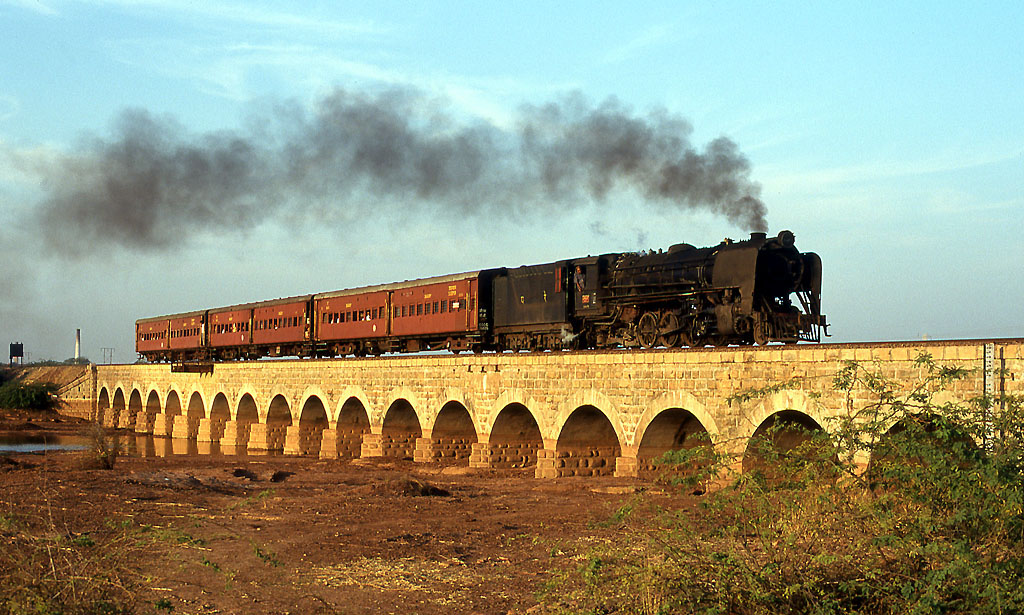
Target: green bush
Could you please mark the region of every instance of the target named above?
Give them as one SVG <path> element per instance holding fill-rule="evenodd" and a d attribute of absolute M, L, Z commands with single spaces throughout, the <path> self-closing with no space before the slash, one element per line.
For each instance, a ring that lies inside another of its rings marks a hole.
<path fill-rule="evenodd" d="M 694 508 L 623 519 L 621 538 L 578 552 L 575 564 L 561 567 L 546 601 L 553 611 L 577 613 L 831 614 L 1024 613 L 1024 412 L 1020 398 L 978 399 L 968 404 L 934 404 L 932 396 L 968 374 L 964 370 L 941 366 L 924 354 L 916 362 L 925 377 L 909 392 L 858 363 L 847 363 L 833 383 L 852 400 L 868 394 L 874 400 L 823 429 L 805 433 L 791 449 L 765 446 L 758 466 L 736 477 L 726 474 L 738 461 L 721 457 L 706 469 L 729 486 L 709 492 Z M 750 400 L 765 392 L 753 391 L 742 397 Z"/>
<path fill-rule="evenodd" d="M 20 409 L 49 410 L 55 408 L 57 404 L 57 400 L 55 396 L 58 387 L 51 383 L 44 383 L 22 384 L 11 381 L 0 386 L 0 408 L 7 409 Z"/>

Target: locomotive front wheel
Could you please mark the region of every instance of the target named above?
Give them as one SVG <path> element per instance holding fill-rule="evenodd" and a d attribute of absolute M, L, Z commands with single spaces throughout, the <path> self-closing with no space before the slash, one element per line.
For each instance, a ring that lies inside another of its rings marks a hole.
<path fill-rule="evenodd" d="M 675 313 L 671 312 L 665 312 L 661 317 L 659 324 L 659 331 L 666 332 L 659 335 L 658 342 L 662 345 L 669 348 L 677 346 L 680 342 L 679 327 L 679 320 Z"/>
<path fill-rule="evenodd" d="M 637 325 L 637 338 L 642 348 L 647 349 L 653 347 L 658 340 L 658 329 L 659 329 L 657 317 L 652 312 L 647 312 L 642 315 Z"/>

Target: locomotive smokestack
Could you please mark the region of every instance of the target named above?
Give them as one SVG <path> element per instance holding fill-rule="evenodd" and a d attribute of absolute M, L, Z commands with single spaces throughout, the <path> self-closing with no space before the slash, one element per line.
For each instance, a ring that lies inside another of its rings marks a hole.
<path fill-rule="evenodd" d="M 269 220 L 279 222 L 332 219 L 345 226 L 353 220 L 380 219 L 382 199 L 402 202 L 402 212 L 480 219 L 534 216 L 550 222 L 583 205 L 638 198 L 667 210 L 703 210 L 724 217 L 743 230 L 765 230 L 765 205 L 759 200 L 760 186 L 749 179 L 750 163 L 731 140 L 721 136 L 702 146 L 690 143 L 691 123 L 662 109 L 641 115 L 613 98 L 594 105 L 578 94 L 539 106 L 524 106 L 508 126 L 470 119 L 449 100 L 405 87 L 374 94 L 337 90 L 318 102 L 313 113 L 283 103 L 247 119 L 250 132 L 192 134 L 173 120 L 136 109 L 125 111 L 116 121 L 111 138 L 91 137 L 80 150 L 32 164 L 48 193 L 34 213 L 36 225 L 54 248 L 71 255 L 112 244 L 135 250 L 169 250 L 181 245 L 177 238 L 228 231 L 243 232 Z"/>
<path fill-rule="evenodd" d="M 80 359 L 81 330 L 76 328 L 74 358 L 76 361 Z"/>

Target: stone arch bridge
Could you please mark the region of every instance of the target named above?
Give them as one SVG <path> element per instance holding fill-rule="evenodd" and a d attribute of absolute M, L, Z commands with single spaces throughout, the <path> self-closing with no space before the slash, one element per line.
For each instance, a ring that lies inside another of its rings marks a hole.
<path fill-rule="evenodd" d="M 751 438 L 771 422 L 784 419 L 817 429 L 848 410 L 846 396 L 832 388 L 832 377 L 848 360 L 872 365 L 887 377 L 912 385 L 923 375 L 913 360 L 925 351 L 940 362 L 972 368 L 971 374 L 943 396 L 964 400 L 989 392 L 1023 393 L 1020 371 L 1024 368 L 1024 339 L 686 349 L 668 351 L 453 355 L 216 363 L 209 373 L 177 373 L 167 364 L 93 366 L 88 382 L 80 383 L 90 416 L 108 426 L 216 446 L 225 453 L 275 451 L 328 458 L 384 456 L 494 468 L 535 467 L 536 477 L 608 475 L 639 476 L 652 469 L 652 460 L 667 450 L 689 446 L 703 433 L 715 447 L 741 458 Z M 744 403 L 730 402 L 731 395 L 798 378 L 801 385 Z M 855 394 L 854 404 L 868 400 L 865 390 Z"/>

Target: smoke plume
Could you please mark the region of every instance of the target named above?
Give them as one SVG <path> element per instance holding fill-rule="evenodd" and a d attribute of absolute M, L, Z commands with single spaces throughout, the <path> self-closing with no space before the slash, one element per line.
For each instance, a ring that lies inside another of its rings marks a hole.
<path fill-rule="evenodd" d="M 511 129 L 480 120 L 465 121 L 447 100 L 406 88 L 375 94 L 336 90 L 309 113 L 293 103 L 252 115 L 247 131 L 192 135 L 175 121 L 135 109 L 121 113 L 109 138 L 94 138 L 40 170 L 46 195 L 34 214 L 51 245 L 71 254 L 107 245 L 144 250 L 178 247 L 196 234 L 244 231 L 267 222 L 310 219 L 341 224 L 352 220 L 381 219 L 393 206 L 455 217 L 543 216 L 550 221 L 567 210 L 591 203 L 605 203 L 628 193 L 669 209 L 705 210 L 720 215 L 746 230 L 763 230 L 767 224 L 759 186 L 749 179 L 750 164 L 730 139 L 718 138 L 699 149 L 690 143 L 691 126 L 681 118 L 660 110 L 641 116 L 612 98 L 595 106 L 577 95 L 543 106 L 522 106 Z"/>

